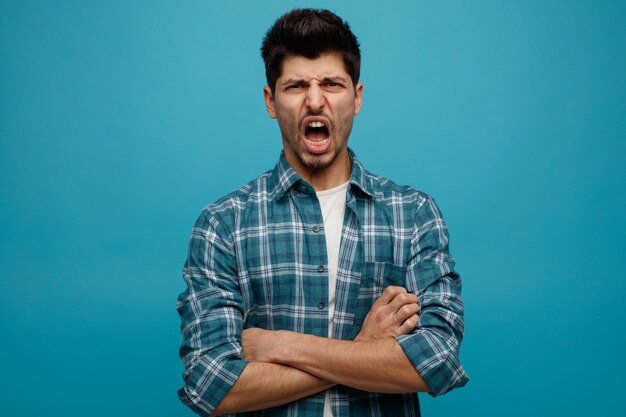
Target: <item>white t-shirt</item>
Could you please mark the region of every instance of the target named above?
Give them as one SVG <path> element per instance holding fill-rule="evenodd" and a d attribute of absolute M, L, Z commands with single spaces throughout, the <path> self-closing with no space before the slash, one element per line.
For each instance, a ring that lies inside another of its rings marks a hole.
<path fill-rule="evenodd" d="M 324 230 L 326 241 L 328 264 L 328 278 L 329 297 L 328 304 L 329 316 L 328 337 L 332 337 L 332 323 L 335 309 L 336 289 L 337 273 L 340 243 L 346 204 L 346 193 L 349 183 L 349 181 L 337 187 L 322 191 L 316 192 L 321 208 L 324 225 Z M 332 417 L 332 412 L 329 392 L 327 390 L 324 405 L 324 417 Z"/>

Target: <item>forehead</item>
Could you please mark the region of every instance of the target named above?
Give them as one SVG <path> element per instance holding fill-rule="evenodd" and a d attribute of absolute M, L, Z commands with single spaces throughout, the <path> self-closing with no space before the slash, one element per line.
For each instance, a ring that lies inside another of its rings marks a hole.
<path fill-rule="evenodd" d="M 326 53 L 315 59 L 311 59 L 301 56 L 289 56 L 284 59 L 282 63 L 282 71 L 279 79 L 300 79 L 307 80 L 313 78 L 322 79 L 332 77 L 339 77 L 350 78 L 348 73 L 346 72 L 342 56 L 337 53 Z"/>

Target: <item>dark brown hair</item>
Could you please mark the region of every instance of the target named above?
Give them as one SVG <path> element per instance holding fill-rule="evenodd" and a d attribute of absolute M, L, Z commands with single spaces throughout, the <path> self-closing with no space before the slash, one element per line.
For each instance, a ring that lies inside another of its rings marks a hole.
<path fill-rule="evenodd" d="M 325 53 L 336 52 L 342 56 L 346 71 L 350 76 L 354 85 L 358 82 L 360 75 L 360 67 L 361 55 L 358 41 L 347 23 L 334 13 L 324 9 L 294 9 L 278 18 L 264 36 L 261 52 L 265 65 L 267 84 L 274 92 L 276 81 L 280 77 L 284 58 L 288 56 L 302 56 L 312 60 Z"/>

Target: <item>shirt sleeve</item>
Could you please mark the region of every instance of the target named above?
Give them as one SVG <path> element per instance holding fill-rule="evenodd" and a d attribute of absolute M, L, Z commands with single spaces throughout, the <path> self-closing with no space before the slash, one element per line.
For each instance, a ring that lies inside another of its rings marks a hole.
<path fill-rule="evenodd" d="M 460 362 L 459 355 L 460 344 L 464 334 L 464 310 L 461 292 L 461 280 L 459 275 L 454 272 L 454 261 L 448 250 L 448 235 L 446 226 L 436 205 L 431 198 L 427 198 L 417 210 L 411 247 L 411 258 L 408 264 L 406 284 L 409 291 L 418 293 L 420 308 L 420 320 L 418 325 L 411 333 L 397 337 L 398 342 L 413 365 L 430 388 L 432 396 L 439 396 L 455 388 L 464 386 L 469 379 Z"/>
<path fill-rule="evenodd" d="M 178 392 L 179 398 L 190 408 L 199 415 L 210 415 L 215 409 L 241 374 L 247 363 L 242 357 L 241 333 L 243 324 L 243 303 L 237 279 L 234 248 L 230 237 L 220 225 L 216 217 L 205 208 L 194 226 L 190 240 L 188 257 L 183 270 L 183 276 L 188 288 L 178 296 L 177 310 L 181 319 L 182 342 L 179 352 L 185 368 L 183 376 L 184 386 Z"/>

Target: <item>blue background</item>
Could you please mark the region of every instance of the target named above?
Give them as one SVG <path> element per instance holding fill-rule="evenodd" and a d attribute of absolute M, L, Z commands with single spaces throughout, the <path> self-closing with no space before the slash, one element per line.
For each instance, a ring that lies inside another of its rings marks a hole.
<path fill-rule="evenodd" d="M 263 66 L 259 54 L 261 38 L 274 19 L 294 5 L 328 7 L 347 19 L 362 43 L 364 104 L 349 142 L 367 169 L 431 193 L 442 208 L 452 235 L 452 249 L 464 280 L 467 330 L 461 357 L 472 379 L 465 388 L 436 399 L 422 396 L 425 416 L 625 415 L 624 315 L 626 232 L 626 1 L 584 1 L 485 1 L 319 2 L 8 1 L 0 1 L 0 408 L 5 416 L 191 416 L 174 394 L 181 383 L 182 366 L 177 356 L 180 334 L 174 299 L 184 288 L 181 273 L 191 226 L 203 206 L 273 166 L 281 148 L 277 124 L 266 115 L 262 100 Z"/>

